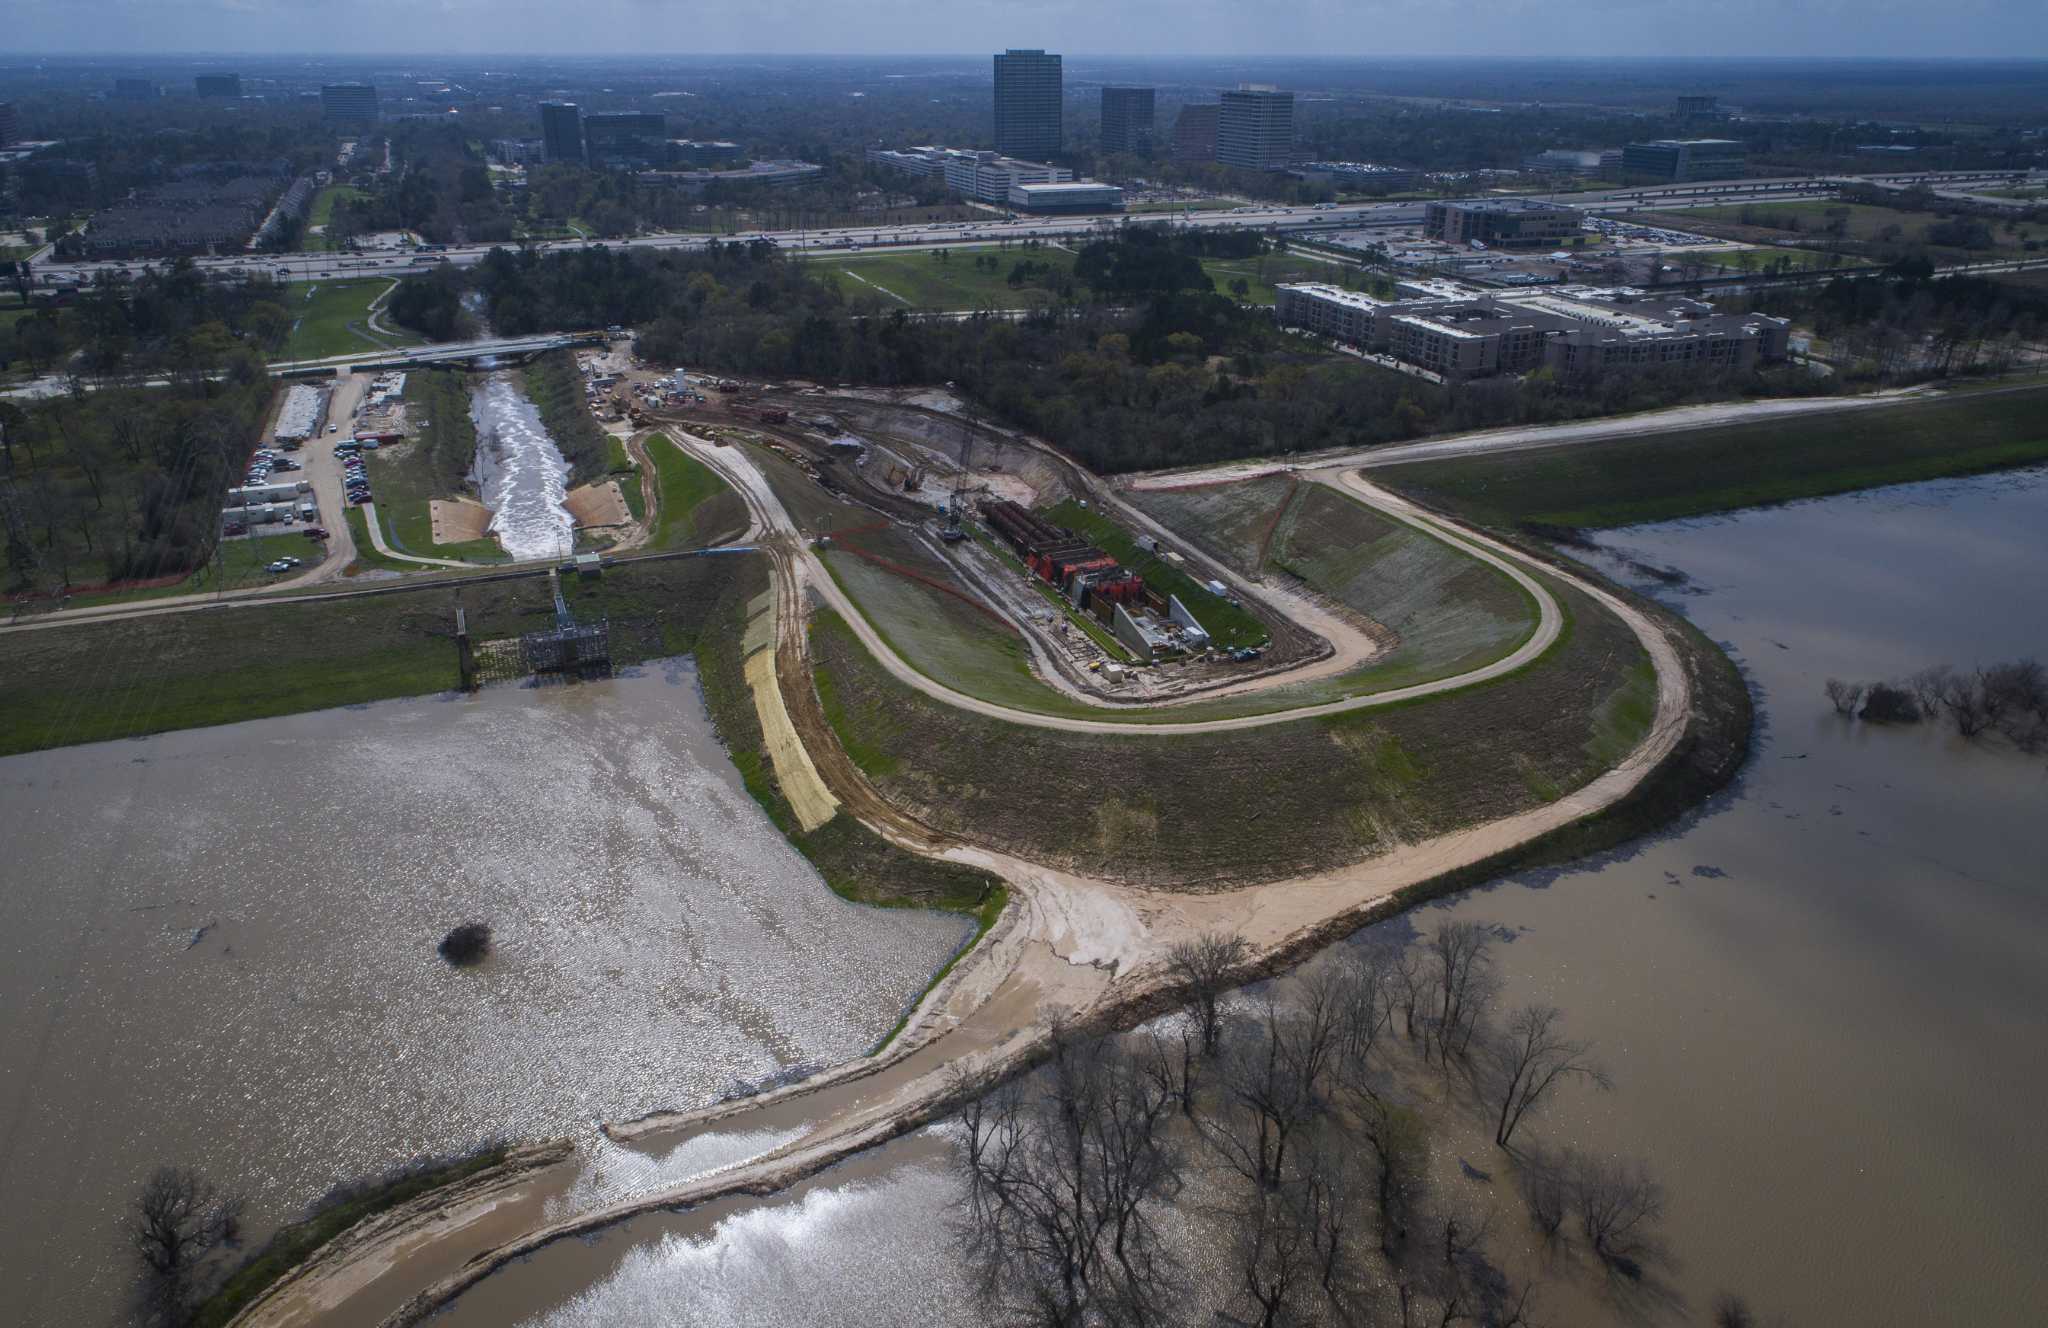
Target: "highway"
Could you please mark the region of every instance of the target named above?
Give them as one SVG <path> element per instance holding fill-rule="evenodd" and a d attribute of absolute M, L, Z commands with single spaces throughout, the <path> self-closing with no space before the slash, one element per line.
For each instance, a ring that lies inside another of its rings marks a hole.
<path fill-rule="evenodd" d="M 1255 206 L 1199 212 L 1018 218 L 991 216 L 987 220 L 822 230 L 747 231 L 719 236 L 696 233 L 665 233 L 611 241 L 560 240 L 530 246 L 545 253 L 600 245 L 608 248 L 667 251 L 697 251 L 712 244 L 768 241 L 793 252 L 848 253 L 865 249 L 970 245 L 1029 238 L 1076 240 L 1127 224 L 1157 221 L 1190 228 L 1245 227 L 1297 233 L 1420 225 L 1426 202 L 1409 201 L 1312 207 Z M 1976 171 L 1752 179 L 1558 193 L 1503 194 L 1495 197 L 1546 198 L 1589 210 L 1620 211 L 1753 200 L 1790 201 L 1831 197 L 1845 184 L 1964 186 L 2040 180 L 2042 173 Z M 304 252 L 268 255 L 237 254 L 191 260 L 200 270 L 225 276 L 266 274 L 296 281 L 325 281 L 367 276 L 393 277 L 427 272 L 442 263 L 471 266 L 501 244 L 425 246 L 394 253 Z M 49 286 L 82 283 L 101 273 L 135 275 L 169 260 L 136 259 L 38 263 L 38 281 Z"/>

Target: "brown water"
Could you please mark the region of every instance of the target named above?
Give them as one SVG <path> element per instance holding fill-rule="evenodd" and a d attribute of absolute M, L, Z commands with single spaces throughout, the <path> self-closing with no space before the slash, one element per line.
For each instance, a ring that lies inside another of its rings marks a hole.
<path fill-rule="evenodd" d="M 288 1218 L 331 1186 L 421 1154 L 464 1149 L 492 1136 L 588 1135 L 598 1121 L 709 1103 L 740 1083 L 859 1054 L 886 1032 L 968 930 L 958 917 L 867 909 L 835 898 L 747 796 L 711 730 L 688 665 L 669 662 L 603 684 L 380 704 L 0 760 L 0 823 L 7 827 L 0 906 L 0 1194 L 0 1323 L 107 1323 L 126 1289 L 116 1223 L 140 1179 L 164 1161 L 195 1166 L 251 1199 L 256 1227 Z M 498 949 L 481 968 L 456 972 L 433 949 L 446 928 L 473 917 L 491 921 Z M 617 1162 L 586 1180 L 595 1193 L 635 1183 Z"/>
<path fill-rule="evenodd" d="M 1881 679 L 1944 661 L 1966 664 L 2048 651 L 2048 475 L 2037 472 L 1888 490 L 1738 516 L 1617 532 L 1609 542 L 1643 561 L 1686 569 L 1694 584 L 1671 598 L 1748 670 L 1765 723 L 1742 783 L 1674 832 L 1576 870 L 1498 883 L 1362 935 L 1383 942 L 1449 915 L 1492 920 L 1514 930 L 1501 956 L 1508 1004 L 1547 998 L 1566 1009 L 1574 1035 L 1594 1038 L 1618 1085 L 1611 1095 L 1569 1095 L 1524 1128 L 1532 1140 L 1647 1157 L 1670 1192 L 1666 1232 L 1677 1258 L 1652 1296 L 1579 1285 L 1546 1291 L 1544 1323 L 1701 1322 L 1716 1292 L 1733 1289 L 1790 1324 L 2048 1323 L 2048 1150 L 2036 1119 L 2048 1082 L 2048 779 L 2043 763 L 1932 728 L 1886 731 L 1840 721 L 1820 695 L 1828 675 Z M 592 1242 L 566 1242 L 499 1274 L 453 1307 L 451 1324 L 527 1322 L 559 1328 L 769 1324 L 978 1325 L 985 1320 L 956 1264 L 944 1217 L 955 1191 L 938 1141 L 919 1135 L 772 1201 L 641 1220 Z M 1225 1285 L 1198 1257 L 1195 1283 Z"/>

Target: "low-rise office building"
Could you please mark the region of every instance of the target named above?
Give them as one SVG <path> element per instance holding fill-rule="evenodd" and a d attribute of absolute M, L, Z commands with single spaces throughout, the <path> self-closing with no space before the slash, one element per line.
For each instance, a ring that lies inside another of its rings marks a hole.
<path fill-rule="evenodd" d="M 1552 247 L 1581 233 L 1584 214 L 1572 207 L 1521 199 L 1480 199 L 1428 203 L 1425 215 L 1425 234 L 1449 244 L 1481 243 L 1491 247 L 1543 246 Z"/>
<path fill-rule="evenodd" d="M 728 169 L 696 169 L 643 171 L 634 177 L 640 183 L 678 189 L 690 194 L 698 194 L 714 185 L 786 188 L 814 181 L 824 173 L 823 166 L 807 162 L 783 160 L 752 161 L 744 167 Z"/>
<path fill-rule="evenodd" d="M 1747 174 L 1746 145 L 1738 140 L 1720 139 L 1668 139 L 1629 144 L 1623 150 L 1621 171 L 1624 180 L 1670 183 L 1739 178 Z"/>
<path fill-rule="evenodd" d="M 1070 181 L 1061 183 L 1017 184 L 1011 186 L 1007 196 L 1008 206 L 1023 212 L 1037 214 L 1117 212 L 1124 209 L 1123 189 L 1111 185 L 1087 181 Z"/>
<path fill-rule="evenodd" d="M 1363 162 L 1314 161 L 1302 164 L 1290 170 L 1289 175 L 1314 183 L 1327 183 L 1340 190 L 1366 192 L 1388 192 L 1407 189 L 1420 182 L 1421 174 L 1417 169 Z"/>
<path fill-rule="evenodd" d="M 994 152 L 922 146 L 905 149 L 868 149 L 866 161 L 913 177 L 942 180 L 950 191 L 970 199 L 995 204 L 1008 204 L 1011 188 L 1018 185 L 1053 184 L 1074 181 L 1074 173 L 1067 168 L 1003 156 Z"/>
<path fill-rule="evenodd" d="M 1707 302 L 1641 289 L 1559 286 L 1514 293 L 1436 292 L 1416 298 L 1385 299 L 1320 283 L 1290 283 L 1277 287 L 1276 318 L 1282 324 L 1386 354 L 1453 380 L 1545 368 L 1570 376 L 1683 364 L 1710 371 L 1747 369 L 1786 357 L 1789 339 L 1789 321 L 1758 314 L 1719 314 Z"/>

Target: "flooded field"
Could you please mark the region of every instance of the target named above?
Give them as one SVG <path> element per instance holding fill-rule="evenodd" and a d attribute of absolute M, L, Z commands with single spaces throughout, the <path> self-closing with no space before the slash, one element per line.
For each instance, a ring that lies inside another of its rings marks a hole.
<path fill-rule="evenodd" d="M 961 918 L 851 906 L 832 895 L 747 796 L 712 733 L 688 666 L 669 662 L 608 683 L 387 703 L 0 760 L 0 808 L 9 829 L 0 915 L 0 1185 L 0 1274 L 11 1286 L 7 1323 L 107 1323 L 127 1287 L 117 1222 L 141 1179 L 160 1163 L 192 1165 L 248 1197 L 259 1233 L 337 1184 L 417 1155 L 465 1149 L 494 1136 L 588 1135 L 599 1121 L 713 1101 L 739 1084 L 859 1054 L 884 1034 L 969 930 Z M 493 925 L 497 951 L 480 968 L 456 971 L 434 953 L 447 928 L 475 918 Z M 630 1187 L 634 1178 L 615 1165 L 589 1183 Z"/>
<path fill-rule="evenodd" d="M 489 528 L 514 560 L 530 560 L 569 555 L 573 548 L 573 522 L 565 503 L 569 467 L 513 372 L 501 371 L 485 377 L 473 394 L 471 412 L 479 442 L 473 475 L 484 505 L 494 513 Z"/>
<path fill-rule="evenodd" d="M 1691 583 L 1663 594 L 1737 654 L 1757 693 L 1763 727 L 1742 782 L 1676 831 L 1575 870 L 1504 881 L 1362 935 L 1389 941 L 1446 916 L 1491 920 L 1514 930 L 1500 957 L 1505 1007 L 1540 998 L 1564 1008 L 1573 1035 L 1596 1040 L 1617 1091 L 1566 1096 L 1530 1129 L 1542 1142 L 1645 1157 L 1670 1193 L 1664 1230 L 1675 1255 L 1648 1294 L 1622 1283 L 1545 1288 L 1542 1323 L 1701 1323 L 1716 1293 L 1738 1291 L 1763 1313 L 1793 1324 L 2036 1324 L 2048 1320 L 2047 1145 L 2033 1120 L 2048 1083 L 2048 815 L 2045 763 L 1932 726 L 1887 730 L 1839 719 L 1821 696 L 1825 678 L 1885 679 L 1945 661 L 1962 666 L 2048 652 L 2048 584 L 2034 571 L 2048 554 L 2048 474 L 2032 472 L 1893 489 L 1711 520 L 1614 532 L 1606 542 L 1636 562 L 1685 570 Z M 891 1145 L 773 1201 L 642 1219 L 593 1242 L 565 1242 L 499 1274 L 456 1303 L 447 1322 L 576 1328 L 835 1322 L 969 1327 L 985 1322 L 949 1240 L 948 1205 L 957 1197 L 942 1139 L 926 1133 Z M 1447 1144 L 1485 1163 L 1486 1133 L 1466 1130 Z M 1190 1284 L 1229 1285 L 1216 1268 L 1196 1268 Z"/>

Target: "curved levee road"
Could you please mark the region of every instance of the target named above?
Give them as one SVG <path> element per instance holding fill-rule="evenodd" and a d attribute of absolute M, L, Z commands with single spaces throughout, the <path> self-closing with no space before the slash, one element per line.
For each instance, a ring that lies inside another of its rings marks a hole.
<path fill-rule="evenodd" d="M 1550 592 L 1524 569 L 1522 559 L 1506 546 L 1481 535 L 1448 526 L 1392 494 L 1337 468 L 1313 473 L 1317 482 L 1339 482 L 1346 493 L 1386 516 L 1427 533 L 1512 579 L 1538 606 L 1537 628 L 1512 651 L 1467 672 L 1433 681 L 1248 715 L 1196 720 L 1158 720 L 1159 709 L 1114 709 L 1119 718 L 1089 718 L 1045 713 L 996 703 L 959 691 L 919 671 L 897 653 L 828 572 L 759 469 L 734 450 L 677 430 L 673 440 L 726 479 L 746 502 L 760 528 L 785 537 L 797 565 L 800 582 L 838 612 L 877 661 L 895 678 L 948 706 L 1011 723 L 1078 733 L 1179 735 L 1241 730 L 1389 705 L 1453 691 L 1507 675 L 1536 660 L 1555 643 L 1562 631 L 1563 612 Z M 1265 689 L 1291 685 L 1300 680 L 1294 673 L 1280 673 L 1258 681 Z"/>

